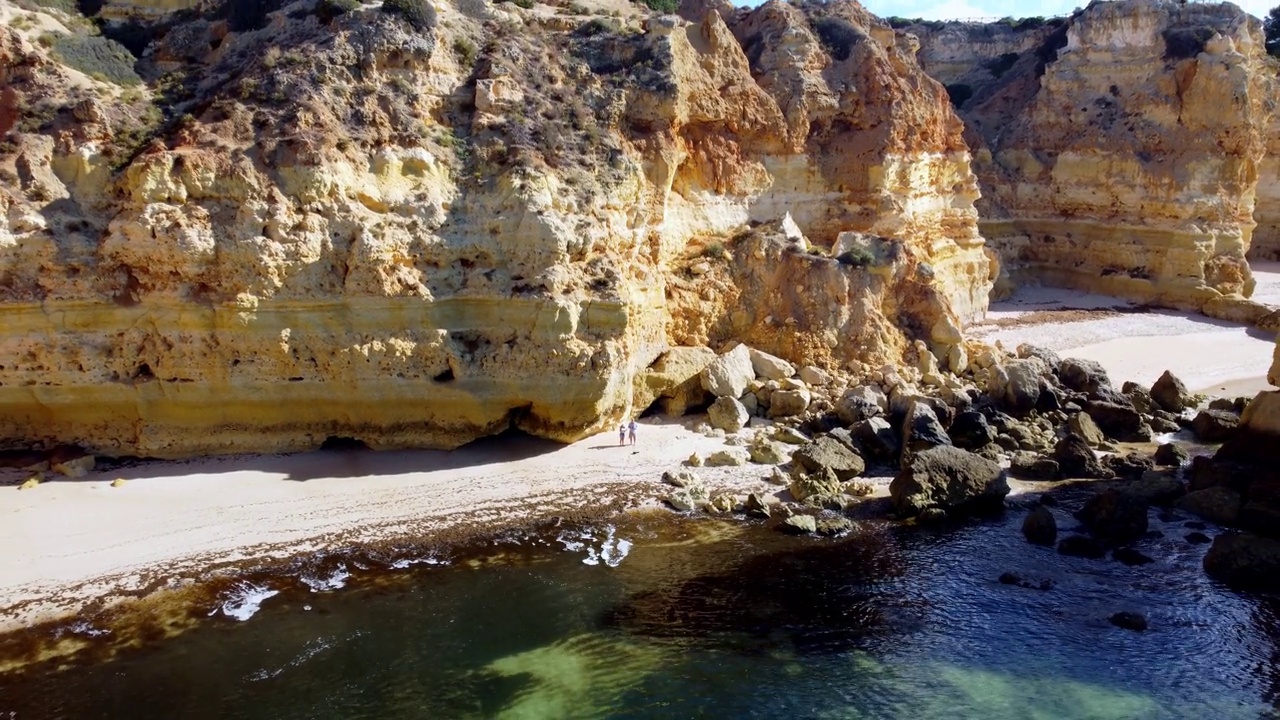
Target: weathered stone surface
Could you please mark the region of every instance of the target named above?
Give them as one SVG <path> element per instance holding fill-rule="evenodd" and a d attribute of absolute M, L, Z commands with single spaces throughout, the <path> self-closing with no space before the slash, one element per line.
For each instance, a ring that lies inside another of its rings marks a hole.
<path fill-rule="evenodd" d="M 1003 364 L 994 366 L 990 371 L 987 389 L 992 398 L 1011 411 L 1020 413 L 1035 409 L 1041 393 L 1042 378 L 1048 371 L 1046 365 L 1037 358 L 1009 360 Z"/>
<path fill-rule="evenodd" d="M 1204 410 L 1197 414 L 1192 423 L 1192 428 L 1198 438 L 1205 442 L 1222 442 L 1228 440 L 1239 425 L 1241 419 L 1232 413 L 1216 410 Z"/>
<path fill-rule="evenodd" d="M 795 373 L 795 366 L 779 357 L 754 349 L 749 349 L 750 361 L 757 377 L 767 379 L 780 380 L 792 377 Z"/>
<path fill-rule="evenodd" d="M 1024 359 L 1035 358 L 1041 361 L 1049 372 L 1057 374 L 1062 361 L 1060 355 L 1048 348 L 1027 343 L 1022 343 L 1016 349 L 1016 353 L 1018 357 Z"/>
<path fill-rule="evenodd" d="M 744 449 L 731 447 L 713 452 L 704 460 L 704 464 L 709 467 L 719 467 L 740 466 L 746 464 L 749 459 L 748 453 Z"/>
<path fill-rule="evenodd" d="M 1186 487 L 1178 477 L 1176 472 L 1151 470 L 1146 472 L 1138 479 L 1123 486 L 1122 492 L 1143 502 L 1150 505 L 1167 505 L 1186 495 Z"/>
<path fill-rule="evenodd" d="M 1072 358 L 1066 358 L 1059 364 L 1059 375 L 1062 382 L 1069 389 L 1091 395 L 1102 389 L 1111 389 L 1111 381 L 1106 371 L 1101 364 L 1095 361 Z"/>
<path fill-rule="evenodd" d="M 683 468 L 664 472 L 663 477 L 663 481 L 678 488 L 686 488 L 701 485 L 702 481 L 697 474 L 690 470 Z"/>
<path fill-rule="evenodd" d="M 1151 396 L 1164 410 L 1174 413 L 1179 413 L 1186 409 L 1196 407 L 1196 398 L 1187 388 L 1183 382 L 1166 370 L 1154 384 L 1150 391 Z"/>
<path fill-rule="evenodd" d="M 673 417 L 683 416 L 690 407 L 703 405 L 706 394 L 701 385 L 700 373 L 716 356 L 713 350 L 704 346 L 689 347 L 673 347 L 668 349 L 643 372 L 637 380 L 635 403 L 637 407 L 644 408 L 660 400 L 663 412 Z"/>
<path fill-rule="evenodd" d="M 1180 509 L 1220 525 L 1229 526 L 1234 525 L 1239 517 L 1244 501 L 1239 493 L 1224 487 L 1212 487 L 1207 489 L 1195 491 L 1184 496 L 1176 505 Z"/>
<path fill-rule="evenodd" d="M 751 461 L 758 464 L 775 465 L 787 462 L 790 456 L 788 448 L 777 442 L 758 436 L 747 447 Z"/>
<path fill-rule="evenodd" d="M 812 398 L 810 391 L 806 389 L 799 389 L 795 390 L 778 390 L 773 392 L 770 398 L 769 416 L 772 418 L 789 417 L 801 414 L 808 408 Z"/>
<path fill-rule="evenodd" d="M 1094 421 L 1091 416 L 1086 413 L 1075 413 L 1068 418 L 1068 431 L 1084 440 L 1091 447 L 1098 448 L 1105 444 L 1107 440 L 1103 432 Z"/>
<path fill-rule="evenodd" d="M 787 487 L 796 501 L 803 501 L 814 496 L 835 496 L 841 494 L 841 481 L 833 470 L 828 467 L 812 471 L 793 472 L 793 478 Z"/>
<path fill-rule="evenodd" d="M 1057 535 L 1057 523 L 1052 511 L 1048 508 L 1041 505 L 1033 509 L 1024 520 L 1022 527 L 1022 532 L 1028 541 L 1037 545 L 1052 546 L 1056 543 Z"/>
<path fill-rule="evenodd" d="M 1233 587 L 1269 591 L 1280 591 L 1280 541 L 1248 533 L 1229 533 L 1217 536 L 1204 559 L 1204 568 L 1209 575 Z"/>
<path fill-rule="evenodd" d="M 865 460 L 846 445 L 831 437 L 823 436 L 811 443 L 803 446 L 793 452 L 792 459 L 796 466 L 807 472 L 820 472 L 830 469 L 840 481 L 847 481 L 865 472 Z"/>
<path fill-rule="evenodd" d="M 807 534 L 811 534 L 817 532 L 817 522 L 814 516 L 799 514 L 786 518 L 779 527 L 785 532 L 798 535 Z"/>
<path fill-rule="evenodd" d="M 708 421 L 713 427 L 723 430 L 727 433 L 733 433 L 742 429 L 750 419 L 750 415 L 745 407 L 734 397 L 719 397 L 707 408 Z"/>
<path fill-rule="evenodd" d="M 802 367 L 799 372 L 799 379 L 810 386 L 824 386 L 830 383 L 831 379 L 830 374 L 820 368 L 811 365 Z"/>
<path fill-rule="evenodd" d="M 868 385 L 851 388 L 845 391 L 836 405 L 836 411 L 842 421 L 852 425 L 865 419 L 881 415 L 888 409 L 888 399 L 879 389 Z"/>
<path fill-rule="evenodd" d="M 1053 480 L 1061 476 L 1060 464 L 1055 460 L 1039 456 L 1035 452 L 1016 452 L 1010 462 L 1010 473 L 1016 477 L 1029 480 Z"/>
<path fill-rule="evenodd" d="M 1119 454 L 1109 455 L 1102 460 L 1103 466 L 1108 469 L 1118 478 L 1136 479 L 1141 478 L 1148 472 L 1154 470 L 1154 463 L 1150 458 L 1138 453 L 1128 453 L 1123 455 Z"/>
<path fill-rule="evenodd" d="M 890 494 L 899 515 L 914 516 L 928 508 L 940 508 L 950 512 L 982 511 L 1002 508 L 1003 500 L 1010 490 L 1004 473 L 996 463 L 969 452 L 945 444 L 918 452 L 890 483 Z"/>
<path fill-rule="evenodd" d="M 703 369 L 700 376 L 703 388 L 717 398 L 722 397 L 737 398 L 746 392 L 747 388 L 755 378 L 755 372 L 753 368 L 748 348 L 742 344 L 719 356 Z"/>

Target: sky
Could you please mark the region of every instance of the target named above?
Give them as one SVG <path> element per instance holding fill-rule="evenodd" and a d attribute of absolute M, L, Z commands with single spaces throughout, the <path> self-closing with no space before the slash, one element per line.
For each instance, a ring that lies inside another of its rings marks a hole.
<path fill-rule="evenodd" d="M 1087 0 L 1020 0 L 1016 3 L 1005 0 L 862 0 L 864 6 L 881 17 L 897 16 L 910 18 L 919 17 L 930 19 L 998 18 L 1006 16 L 1023 17 L 1040 15 L 1049 16 L 1071 13 L 1075 8 L 1089 4 Z M 1263 17 L 1271 7 L 1280 4 L 1280 0 L 1235 0 L 1235 4 L 1256 16 Z"/>

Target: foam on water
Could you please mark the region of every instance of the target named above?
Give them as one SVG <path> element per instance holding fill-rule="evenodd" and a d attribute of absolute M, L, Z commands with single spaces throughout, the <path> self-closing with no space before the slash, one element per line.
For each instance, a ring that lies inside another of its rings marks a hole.
<path fill-rule="evenodd" d="M 450 560 L 440 557 L 433 553 L 424 557 L 416 558 L 404 558 L 396 560 L 389 565 L 394 569 L 405 569 L 418 564 L 437 566 L 450 565 Z"/>
<path fill-rule="evenodd" d="M 350 576 L 345 564 L 341 564 L 326 577 L 317 577 L 306 575 L 301 576 L 301 581 L 309 587 L 312 592 L 322 592 L 335 590 L 343 588 Z"/>
<path fill-rule="evenodd" d="M 230 593 L 230 597 L 208 614 L 212 616 L 220 611 L 227 617 L 241 621 L 246 621 L 256 614 L 264 601 L 278 594 L 280 591 L 247 582 L 243 582 L 236 585 Z"/>
<path fill-rule="evenodd" d="M 589 529 L 577 531 L 567 530 L 561 532 L 557 537 L 557 541 L 561 543 L 567 552 L 579 552 L 586 551 L 586 556 L 582 562 L 589 565 L 598 565 L 602 562 L 609 567 L 617 567 L 628 554 L 633 545 L 632 541 L 616 537 L 616 529 L 612 524 L 605 527 L 605 536 L 596 546 L 597 540 L 595 532 Z"/>

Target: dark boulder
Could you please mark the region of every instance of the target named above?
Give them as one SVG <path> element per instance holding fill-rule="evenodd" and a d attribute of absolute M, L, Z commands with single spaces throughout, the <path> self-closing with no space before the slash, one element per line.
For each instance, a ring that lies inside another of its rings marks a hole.
<path fill-rule="evenodd" d="M 1186 494 L 1186 488 L 1177 475 L 1176 471 L 1162 471 L 1150 470 L 1143 473 L 1142 477 L 1127 484 L 1122 488 L 1122 492 L 1143 502 L 1150 505 L 1167 505 L 1173 503 Z"/>
<path fill-rule="evenodd" d="M 1052 480 L 1060 477 L 1060 467 L 1057 461 L 1028 452 L 1017 452 L 1010 461 L 1010 473 L 1016 477 L 1029 480 Z"/>
<path fill-rule="evenodd" d="M 1131 404 L 1100 401 L 1092 401 L 1086 405 L 1085 410 L 1099 427 L 1108 437 L 1125 442 L 1148 442 L 1151 438 L 1151 430 L 1141 415 Z"/>
<path fill-rule="evenodd" d="M 1094 452 L 1089 446 L 1084 439 L 1076 435 L 1069 435 L 1059 441 L 1055 446 L 1052 458 L 1058 463 L 1060 471 L 1063 477 L 1072 478 L 1088 478 L 1092 479 L 1111 478 L 1111 473 L 1103 467 Z"/>
<path fill-rule="evenodd" d="M 1220 525 L 1234 525 L 1239 518 L 1244 501 L 1238 492 L 1225 487 L 1211 487 L 1190 493 L 1178 501 L 1177 508 Z"/>
<path fill-rule="evenodd" d="M 915 454 L 932 448 L 951 445 L 951 441 L 933 408 L 925 402 L 912 401 L 903 422 L 901 467 L 907 467 Z"/>
<path fill-rule="evenodd" d="M 1150 392 L 1151 396 L 1160 407 L 1171 413 L 1178 413 L 1196 406 L 1196 398 L 1187 388 L 1183 382 L 1166 370 L 1154 384 Z"/>
<path fill-rule="evenodd" d="M 1154 455 L 1153 460 L 1156 465 L 1178 467 L 1188 461 L 1188 453 L 1181 447 L 1174 443 L 1166 443 L 1159 446 Z"/>
<path fill-rule="evenodd" d="M 1141 539 L 1148 531 L 1148 506 L 1141 499 L 1114 489 L 1110 489 L 1099 493 L 1090 499 L 1074 516 L 1084 524 L 1092 536 L 1107 544 L 1117 545 L 1131 542 Z"/>
<path fill-rule="evenodd" d="M 1192 429 L 1199 440 L 1206 442 L 1223 442 L 1231 438 L 1239 425 L 1239 417 L 1232 413 L 1219 410 L 1204 410 L 1197 414 L 1192 423 Z"/>
<path fill-rule="evenodd" d="M 888 464 L 896 463 L 900 450 L 899 437 L 887 420 L 881 417 L 874 417 L 859 422 L 853 426 L 852 434 L 855 440 L 871 459 L 877 462 Z"/>
<path fill-rule="evenodd" d="M 1112 455 L 1107 457 L 1102 461 L 1104 466 L 1110 469 L 1117 477 L 1133 479 L 1141 478 L 1144 473 L 1154 469 L 1154 464 L 1151 459 L 1135 453 L 1131 453 L 1124 455 Z"/>
<path fill-rule="evenodd" d="M 1057 550 L 1059 554 L 1090 559 L 1103 559 L 1106 555 L 1106 548 L 1101 542 L 1094 538 L 1082 535 L 1070 535 L 1062 540 L 1058 545 Z"/>
<path fill-rule="evenodd" d="M 1074 358 L 1066 358 L 1059 363 L 1059 376 L 1062 382 L 1067 388 L 1088 395 L 1092 395 L 1104 388 L 1108 389 L 1112 387 L 1110 379 L 1102 365 L 1095 361 L 1085 360 Z"/>
<path fill-rule="evenodd" d="M 1209 575 L 1235 588 L 1269 591 L 1280 591 L 1280 541 L 1249 533 L 1229 533 L 1216 537 L 1204 560 L 1204 568 Z"/>
<path fill-rule="evenodd" d="M 1154 559 L 1135 549 L 1130 547 L 1123 547 L 1115 549 L 1112 553 L 1112 558 L 1123 564 L 1129 566 L 1139 566 L 1153 563 Z"/>
<path fill-rule="evenodd" d="M 1117 627 L 1140 632 L 1145 631 L 1148 627 L 1148 621 L 1142 614 L 1133 612 L 1118 612 L 1110 617 L 1111 624 Z"/>
<path fill-rule="evenodd" d="M 969 450 L 976 450 L 993 442 L 997 434 L 996 430 L 989 424 L 985 416 L 979 412 L 971 410 L 958 414 L 947 432 L 953 444 L 958 447 Z"/>
<path fill-rule="evenodd" d="M 1040 504 L 1032 510 L 1024 520 L 1022 531 L 1027 540 L 1033 544 L 1052 547 L 1055 543 L 1057 538 L 1057 523 L 1052 511 Z"/>
<path fill-rule="evenodd" d="M 927 449 L 916 453 L 890 484 L 890 495 L 900 516 L 909 517 L 917 515 L 928 508 L 940 508 L 952 513 L 978 512 L 1001 510 L 1009 488 L 1004 472 L 998 464 L 975 454 L 949 445 L 944 445 Z"/>

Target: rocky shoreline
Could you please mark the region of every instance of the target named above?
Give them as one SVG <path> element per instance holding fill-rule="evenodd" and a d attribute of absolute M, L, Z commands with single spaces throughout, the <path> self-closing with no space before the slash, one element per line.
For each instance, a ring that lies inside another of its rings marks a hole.
<path fill-rule="evenodd" d="M 1271 396 L 1211 399 L 1193 393 L 1167 370 L 1149 389 L 1129 381 L 1117 388 L 1100 363 L 1059 356 L 1047 348 L 1024 345 L 1008 356 L 1000 348 L 983 348 L 961 376 L 943 371 L 926 351 L 918 368 L 884 368 L 875 381 L 839 389 L 831 377 L 740 345 L 718 356 L 686 384 L 684 402 L 695 405 L 713 395 L 704 434 L 725 438 L 726 447 L 663 474 L 674 488 L 664 499 L 673 509 L 769 520 L 785 533 L 839 535 L 858 530 L 855 518 L 935 523 L 1004 510 L 1011 480 L 1046 484 L 1023 529 L 1031 544 L 1056 545 L 1060 553 L 1137 564 L 1151 561 L 1135 546 L 1148 536 L 1148 513 L 1184 513 L 1232 530 L 1211 540 L 1198 520 L 1186 541 L 1213 544 L 1204 562 L 1207 573 L 1235 587 L 1270 590 L 1280 587 L 1280 546 L 1272 520 L 1280 510 L 1279 471 L 1268 466 L 1271 450 L 1257 419 L 1273 415 Z M 698 476 L 697 465 L 772 465 L 765 478 L 777 488 L 744 494 L 705 483 Z M 1089 482 L 1094 489 L 1060 540 L 1055 488 Z M 1194 458 L 1175 436 L 1197 442 Z M 1215 454 L 1203 454 L 1205 446 L 1222 444 Z"/>

